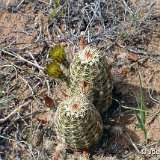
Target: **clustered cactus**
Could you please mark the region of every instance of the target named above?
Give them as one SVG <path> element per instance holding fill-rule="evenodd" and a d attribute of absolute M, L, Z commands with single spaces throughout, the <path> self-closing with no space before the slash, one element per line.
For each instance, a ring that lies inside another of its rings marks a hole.
<path fill-rule="evenodd" d="M 103 128 L 102 120 L 100 115 L 104 113 L 108 109 L 111 104 L 112 90 L 112 81 L 110 73 L 110 69 L 105 60 L 105 58 L 102 54 L 97 48 L 93 48 L 88 46 L 76 54 L 69 67 L 69 94 L 70 94 L 68 98 L 62 101 L 59 105 L 55 114 L 55 128 L 57 135 L 57 137 L 61 143 L 66 144 L 69 148 L 74 149 L 86 149 L 92 146 L 98 142 L 101 137 Z M 50 68 L 46 70 L 50 76 L 56 75 L 56 79 L 62 72 L 55 64 L 53 65 L 51 64 Z M 52 48 L 52 54 L 50 54 L 51 58 L 56 60 L 59 64 L 59 56 L 57 59 L 57 53 L 61 53 L 64 51 L 59 51 L 57 45 L 55 48 L 55 54 Z M 55 70 L 59 71 L 59 74 L 55 74 Z M 60 60 L 63 59 L 64 56 L 60 56 Z M 52 75 L 52 69 L 54 72 Z"/>

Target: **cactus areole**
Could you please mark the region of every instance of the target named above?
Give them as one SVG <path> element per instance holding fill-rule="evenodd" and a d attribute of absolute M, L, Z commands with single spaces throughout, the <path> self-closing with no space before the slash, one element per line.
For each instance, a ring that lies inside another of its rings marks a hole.
<path fill-rule="evenodd" d="M 96 109 L 94 105 L 88 100 L 84 94 L 81 94 L 77 96 L 73 96 L 68 98 L 62 102 L 60 104 L 55 114 L 55 125 L 57 136 L 60 142 L 66 144 L 70 149 L 74 149 L 78 150 L 87 149 L 98 142 L 101 137 L 103 127 L 101 118 L 99 113 Z"/>

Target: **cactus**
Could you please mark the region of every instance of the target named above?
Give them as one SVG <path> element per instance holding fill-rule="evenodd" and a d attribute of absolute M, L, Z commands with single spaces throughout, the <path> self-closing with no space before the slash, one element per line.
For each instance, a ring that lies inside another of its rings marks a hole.
<path fill-rule="evenodd" d="M 60 103 L 55 114 L 55 128 L 57 135 L 57 137 L 61 143 L 65 144 L 68 148 L 73 149 L 79 150 L 86 149 L 90 148 L 90 147 L 98 142 L 102 134 L 102 129 L 103 129 L 102 125 L 102 121 L 99 113 L 95 107 L 87 98 L 84 94 L 78 94 L 80 95 L 70 97 Z"/>
<path fill-rule="evenodd" d="M 76 53 L 74 58 L 71 64 L 70 65 L 69 71 L 70 79 L 70 95 L 74 95 L 80 92 L 83 81 L 86 81 L 90 86 L 90 92 L 89 90 L 87 94 L 89 100 L 90 99 L 96 107 L 98 111 L 102 114 L 108 109 L 111 104 L 112 94 L 112 80 L 109 65 L 106 63 L 105 58 L 100 51 L 96 48 L 91 47 L 87 45 L 84 49 L 77 53 Z"/>

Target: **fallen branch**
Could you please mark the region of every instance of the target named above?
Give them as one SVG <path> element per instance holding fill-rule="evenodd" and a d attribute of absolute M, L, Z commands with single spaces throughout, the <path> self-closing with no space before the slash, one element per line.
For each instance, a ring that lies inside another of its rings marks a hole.
<path fill-rule="evenodd" d="M 1 51 L 9 55 L 17 58 L 28 63 L 28 64 L 32 65 L 36 67 L 40 70 L 44 70 L 45 69 L 37 64 L 33 63 L 28 60 L 27 60 L 21 56 L 17 54 L 9 52 L 5 50 L 0 48 L 0 52 Z"/>
<path fill-rule="evenodd" d="M 6 121 L 13 115 L 17 113 L 22 107 L 26 106 L 29 102 L 27 102 L 21 105 L 16 108 L 14 108 L 16 109 L 12 111 L 7 117 L 0 119 L 0 124 L 5 122 Z"/>

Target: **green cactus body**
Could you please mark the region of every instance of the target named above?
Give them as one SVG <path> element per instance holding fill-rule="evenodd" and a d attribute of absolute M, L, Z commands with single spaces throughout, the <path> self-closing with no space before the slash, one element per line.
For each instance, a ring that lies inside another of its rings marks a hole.
<path fill-rule="evenodd" d="M 57 136 L 60 142 L 66 144 L 69 148 L 79 150 L 83 149 L 87 149 L 98 142 L 102 134 L 103 124 L 102 126 L 102 121 L 100 115 L 93 104 L 88 100 L 84 94 L 80 94 L 79 96 L 75 96 L 68 98 L 62 102 L 60 104 L 55 114 L 55 125 Z"/>
<path fill-rule="evenodd" d="M 112 80 L 110 70 L 111 70 L 109 66 L 106 62 L 105 58 L 102 54 L 97 48 L 93 48 L 89 46 L 88 45 L 85 49 L 75 54 L 75 56 L 70 66 L 69 72 L 70 76 L 70 95 L 74 95 L 80 92 L 81 90 L 81 85 L 83 81 L 85 81 L 90 84 L 90 89 L 87 93 L 88 97 L 93 103 L 96 107 L 98 111 L 102 114 L 108 109 L 111 104 L 112 94 Z"/>

